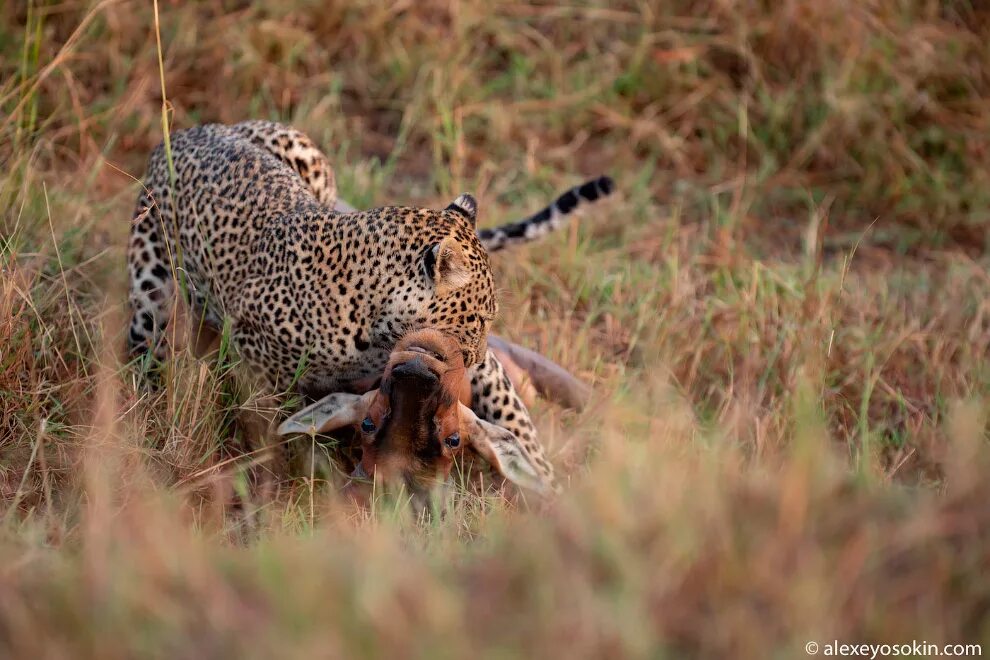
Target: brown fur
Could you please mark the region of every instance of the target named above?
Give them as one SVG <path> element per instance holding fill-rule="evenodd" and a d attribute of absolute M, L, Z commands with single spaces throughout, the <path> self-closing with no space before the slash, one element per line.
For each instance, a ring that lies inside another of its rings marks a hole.
<path fill-rule="evenodd" d="M 511 433 L 477 419 L 471 408 L 471 389 L 467 370 L 455 339 L 437 330 L 427 329 L 411 333 L 399 341 L 389 360 L 378 388 L 364 394 L 335 393 L 293 416 L 282 425 L 279 432 L 327 432 L 351 425 L 361 440 L 362 456 L 354 477 L 404 486 L 423 507 L 436 486 L 447 482 L 455 458 L 468 446 L 509 479 L 539 490 L 554 488 L 552 476 L 545 473 Z M 370 486 L 352 482 L 347 491 L 364 501 L 368 497 Z"/>

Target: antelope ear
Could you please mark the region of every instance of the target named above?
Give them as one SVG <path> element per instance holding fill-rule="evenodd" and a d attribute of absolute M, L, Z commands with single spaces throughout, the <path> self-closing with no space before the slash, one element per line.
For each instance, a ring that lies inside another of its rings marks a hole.
<path fill-rule="evenodd" d="M 433 282 L 438 295 L 442 295 L 461 288 L 469 283 L 471 278 L 470 271 L 462 247 L 457 239 L 452 236 L 448 236 L 439 243 L 433 245 L 427 249 L 423 261 L 424 272 Z"/>
<path fill-rule="evenodd" d="M 476 451 L 504 477 L 519 486 L 544 494 L 551 492 L 554 488 L 513 433 L 503 428 L 478 418 L 468 406 L 460 403 L 462 435 L 466 435 L 472 448 Z"/>
<path fill-rule="evenodd" d="M 334 393 L 303 409 L 286 419 L 277 429 L 277 435 L 282 436 L 297 433 L 311 434 L 324 433 L 359 423 L 364 419 L 370 406 L 379 390 L 373 390 L 363 395 L 357 395 L 346 393 Z"/>
<path fill-rule="evenodd" d="M 452 202 L 445 209 L 457 212 L 466 217 L 472 222 L 472 225 L 476 225 L 477 219 L 477 203 L 475 199 L 472 195 L 466 193 L 462 193 Z"/>

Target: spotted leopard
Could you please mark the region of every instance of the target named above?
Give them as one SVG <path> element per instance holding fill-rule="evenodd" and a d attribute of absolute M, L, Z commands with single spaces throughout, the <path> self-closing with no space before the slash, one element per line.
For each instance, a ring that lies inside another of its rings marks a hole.
<path fill-rule="evenodd" d="M 131 355 L 153 350 L 161 357 L 162 339 L 179 283 L 195 314 L 215 329 L 229 323 L 231 340 L 240 357 L 277 392 L 294 385 L 311 400 L 380 375 L 397 340 L 414 329 L 432 327 L 456 337 L 470 371 L 476 414 L 511 431 L 528 457 L 551 484 L 554 472 L 538 442 L 531 419 L 505 372 L 484 341 L 498 306 L 487 251 L 539 237 L 554 227 L 583 200 L 592 201 L 611 192 L 611 181 L 604 177 L 561 195 L 554 204 L 524 221 L 479 232 L 476 228 L 477 204 L 469 194 L 460 195 L 443 210 L 391 206 L 360 212 L 341 212 L 347 206 L 337 198 L 334 173 L 326 156 L 301 132 L 276 123 L 252 121 L 231 126 L 206 124 L 171 135 L 172 176 L 163 145 L 150 156 L 144 187 L 137 201 L 128 252 L 132 319 L 127 337 Z"/>

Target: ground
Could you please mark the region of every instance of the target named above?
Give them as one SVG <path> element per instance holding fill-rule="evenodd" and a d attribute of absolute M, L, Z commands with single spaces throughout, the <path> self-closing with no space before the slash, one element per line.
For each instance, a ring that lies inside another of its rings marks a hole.
<path fill-rule="evenodd" d="M 806 643 L 990 642 L 990 497 L 988 432 L 990 321 L 990 12 L 979 2 L 645 2 L 545 4 L 462 2 L 158 3 L 116 2 L 0 5 L 0 631 L 0 655 L 13 657 L 440 656 L 804 656 Z M 479 198 L 482 224 L 496 224 L 538 208 L 556 192 L 600 172 L 616 178 L 618 197 L 562 234 L 493 259 L 503 300 L 495 331 L 555 359 L 595 385 L 594 404 L 579 415 L 540 403 L 533 412 L 564 478 L 564 494 L 549 504 L 464 495 L 442 523 L 416 526 L 388 506 L 355 520 L 313 473 L 265 495 L 246 487 L 249 457 L 234 454 L 236 413 L 256 403 L 215 369 L 179 350 L 157 394 L 143 391 L 122 359 L 127 225 L 145 158 L 163 136 L 163 111 L 170 127 L 262 117 L 294 124 L 329 149 L 343 197 L 361 207 L 396 202 L 438 204 L 468 190 Z M 216 474 L 233 483 L 247 504 L 231 513 Z"/>

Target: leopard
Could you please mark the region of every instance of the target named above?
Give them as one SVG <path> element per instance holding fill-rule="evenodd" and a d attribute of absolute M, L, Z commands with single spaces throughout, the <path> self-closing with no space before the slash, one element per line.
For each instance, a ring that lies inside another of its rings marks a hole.
<path fill-rule="evenodd" d="M 126 337 L 130 357 L 165 358 L 164 334 L 178 296 L 183 295 L 195 319 L 216 331 L 225 330 L 240 361 L 272 393 L 296 390 L 307 400 L 316 400 L 333 392 L 371 386 L 381 375 L 397 342 L 411 331 L 430 327 L 456 339 L 469 372 L 473 407 L 480 418 L 510 430 L 521 452 L 550 487 L 556 488 L 555 472 L 538 439 L 531 417 L 494 352 L 487 348 L 486 337 L 500 308 L 488 253 L 538 238 L 558 227 L 578 207 L 611 194 L 614 185 L 609 177 L 599 177 L 560 195 L 551 205 L 520 221 L 478 230 L 478 203 L 470 193 L 462 193 L 442 209 L 402 206 L 356 210 L 338 198 L 335 174 L 328 158 L 308 135 L 285 124 L 254 120 L 231 125 L 206 124 L 175 132 L 151 153 L 135 208 L 127 252 L 131 320 Z"/>

